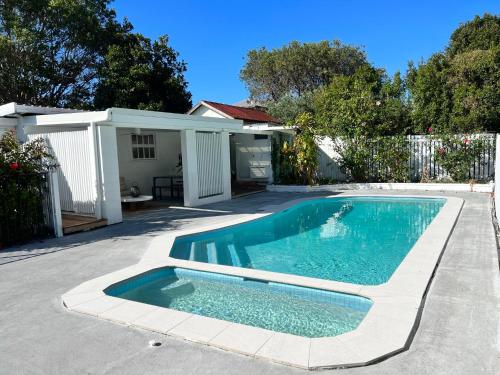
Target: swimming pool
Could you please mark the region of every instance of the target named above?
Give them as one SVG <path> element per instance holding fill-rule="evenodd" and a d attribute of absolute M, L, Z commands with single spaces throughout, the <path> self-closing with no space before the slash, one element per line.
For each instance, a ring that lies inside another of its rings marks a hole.
<path fill-rule="evenodd" d="M 432 277 L 463 206 L 463 200 L 456 197 L 406 197 L 387 195 L 378 198 L 354 195 L 342 195 L 319 199 L 302 199 L 264 208 L 264 212 L 237 216 L 223 222 L 215 222 L 195 233 L 191 230 L 168 230 L 154 238 L 139 263 L 81 284 L 61 296 L 64 306 L 73 311 L 223 349 L 302 368 L 311 369 L 367 365 L 408 348 Z M 335 281 L 343 274 L 334 267 L 327 267 L 317 259 L 334 260 L 336 255 L 340 264 L 362 265 L 367 268 L 347 273 L 351 280 L 360 280 L 363 272 L 371 275 L 366 285 Z M 170 251 L 176 243 L 213 236 L 215 243 L 199 247 L 192 241 L 193 250 L 187 258 L 192 260 L 201 254 L 201 262 L 172 257 Z M 276 264 L 266 264 L 273 269 L 283 268 L 281 272 L 263 271 L 255 266 L 262 259 L 255 258 L 255 254 L 272 259 Z M 307 270 L 309 275 L 325 275 L 331 279 L 293 275 L 298 269 Z M 220 234 L 226 235 L 227 250 L 219 254 Z M 331 249 L 317 249 L 312 245 L 329 242 L 338 246 Z M 349 254 L 348 243 L 353 254 L 364 253 L 372 262 L 359 262 L 358 256 Z M 250 262 L 244 268 L 245 253 L 233 252 L 241 242 Z M 314 268 L 307 266 L 307 257 L 313 253 Z M 265 248 L 266 244 L 281 245 L 277 256 L 272 252 L 277 246 Z M 385 278 L 389 281 L 377 286 L 369 284 Z M 313 232 L 321 238 L 309 238 L 308 232 Z M 260 254 L 250 250 L 261 245 Z M 294 265 L 286 255 L 297 260 Z M 231 235 L 234 248 L 229 248 Z"/>
<path fill-rule="evenodd" d="M 322 337 L 335 336 L 355 329 L 373 304 L 369 299 L 358 296 L 284 284 L 254 280 L 244 278 L 177 268 L 162 268 L 137 276 L 114 285 L 104 290 L 107 295 L 223 320 L 306 337 Z"/>
<path fill-rule="evenodd" d="M 216 230 L 177 237 L 170 252 L 172 258 L 261 270 L 364 285 L 376 285 L 387 282 L 396 269 L 447 200 L 436 198 L 365 197 L 354 197 L 323 198 L 304 201 L 286 210 L 252 221 Z"/>

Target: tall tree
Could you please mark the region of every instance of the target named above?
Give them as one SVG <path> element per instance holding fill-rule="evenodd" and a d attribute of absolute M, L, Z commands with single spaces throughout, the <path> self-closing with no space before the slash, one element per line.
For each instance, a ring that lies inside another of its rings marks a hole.
<path fill-rule="evenodd" d="M 425 63 L 421 63 L 417 68 L 410 62 L 407 75 L 407 83 L 411 94 L 413 131 L 416 133 L 425 133 L 430 127 L 434 129 L 448 129 L 450 122 L 453 100 L 451 91 L 448 86 L 448 76 L 449 62 L 445 55 L 441 53 L 436 53 Z"/>
<path fill-rule="evenodd" d="M 445 52 L 435 54 L 425 62 L 415 66 L 410 63 L 407 80 L 413 106 L 412 116 L 415 132 L 425 132 L 429 127 L 438 132 L 451 132 L 500 131 L 500 16 L 486 14 L 482 17 L 476 17 L 471 21 L 460 26 L 452 35 L 448 46 Z"/>
<path fill-rule="evenodd" d="M 500 45 L 500 17 L 486 13 L 482 17 L 477 16 L 472 20 L 461 25 L 452 33 L 448 47 L 446 49 L 446 53 L 450 56 L 454 56 L 461 53 L 477 50 L 488 50 Z"/>
<path fill-rule="evenodd" d="M 44 105 L 86 107 L 91 105 L 93 89 L 96 79 L 97 69 L 112 37 L 122 26 L 116 20 L 115 12 L 108 8 L 109 0 L 90 0 L 86 1 L 72 0 L 0 0 L 0 102 L 16 101 L 26 103 Z"/>
<path fill-rule="evenodd" d="M 168 45 L 168 36 L 163 36 L 153 42 L 149 39 L 139 34 L 126 34 L 121 42 L 110 47 L 99 70 L 99 76 L 94 103 L 97 108 L 122 107 L 181 113 L 188 111 L 192 106 L 191 95 L 187 89 L 187 84 L 183 75 L 186 70 L 186 64 L 178 58 L 178 53 Z"/>
<path fill-rule="evenodd" d="M 315 100 L 315 116 L 316 120 L 315 129 L 319 136 L 328 136 L 332 141 L 333 147 L 337 155 L 336 160 L 349 176 L 356 181 L 378 180 L 403 181 L 407 179 L 406 163 L 400 161 L 406 159 L 407 148 L 405 135 L 409 126 L 409 113 L 404 82 L 398 72 L 391 80 L 383 71 L 367 66 L 359 68 L 352 76 L 335 76 L 329 85 L 318 91 Z"/>
<path fill-rule="evenodd" d="M 169 46 L 167 36 L 153 42 L 139 34 L 132 33 L 132 24 L 126 20 L 119 22 L 114 11 L 110 7 L 111 0 L 0 0 L 0 103 L 13 101 L 37 105 L 82 108 L 102 108 L 106 106 L 118 106 L 184 112 L 191 106 L 191 97 L 183 75 L 187 65 L 178 59 L 178 54 Z"/>
<path fill-rule="evenodd" d="M 340 41 L 324 41 L 317 43 L 300 43 L 295 41 L 280 48 L 269 50 L 265 48 L 249 51 L 247 55 L 247 61 L 240 73 L 241 78 L 246 84 L 253 99 L 275 102 L 288 95 L 292 97 L 299 97 L 329 83 L 333 76 L 340 75 L 351 75 L 361 66 L 367 63 L 365 53 L 360 48 L 342 44 Z"/>
<path fill-rule="evenodd" d="M 339 136 L 352 137 L 362 136 L 367 137 L 373 137 L 386 135 L 405 134 L 409 128 L 408 105 L 406 98 L 404 83 L 398 72 L 391 80 L 383 71 L 367 66 L 359 68 L 353 76 L 336 76 L 330 84 L 317 93 L 314 104 L 319 134 L 334 138 Z"/>

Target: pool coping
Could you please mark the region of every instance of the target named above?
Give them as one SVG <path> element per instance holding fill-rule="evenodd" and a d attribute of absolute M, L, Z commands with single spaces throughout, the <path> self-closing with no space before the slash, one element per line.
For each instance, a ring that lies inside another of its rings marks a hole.
<path fill-rule="evenodd" d="M 354 284 L 265 271 L 176 259 L 168 256 L 176 237 L 225 227 L 257 219 L 286 209 L 298 203 L 319 197 L 309 197 L 293 200 L 283 204 L 263 207 L 256 214 L 248 214 L 216 224 L 189 230 L 176 230 L 155 237 L 139 263 L 83 283 L 62 296 L 63 305 L 71 310 L 119 323 L 153 331 L 243 354 L 305 369 L 337 368 L 361 366 L 377 362 L 407 349 L 417 328 L 427 290 L 446 244 L 462 208 L 464 200 L 460 198 L 443 196 L 346 194 L 325 196 L 325 198 L 359 197 L 440 198 L 446 202 L 386 283 L 374 286 Z M 116 283 L 145 272 L 162 267 L 176 267 L 269 281 L 362 296 L 372 300 L 373 305 L 357 329 L 334 337 L 310 338 L 287 334 L 131 301 L 105 295 L 103 290 Z"/>

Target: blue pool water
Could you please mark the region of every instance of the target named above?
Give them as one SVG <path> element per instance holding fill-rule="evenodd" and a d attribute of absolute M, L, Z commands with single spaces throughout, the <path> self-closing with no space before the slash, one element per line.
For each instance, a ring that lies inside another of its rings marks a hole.
<path fill-rule="evenodd" d="M 362 297 L 277 283 L 268 283 L 231 276 L 176 268 L 161 268 L 113 285 L 104 291 L 107 295 L 229 321 L 307 337 L 321 337 L 338 335 L 355 329 L 365 316 L 372 304 L 370 300 Z"/>
<path fill-rule="evenodd" d="M 387 282 L 417 240 L 445 203 L 445 199 L 431 198 L 346 197 L 306 200 L 286 210 L 260 219 L 212 231 L 177 237 L 169 255 L 174 258 L 263 270 L 365 285 L 375 285 Z"/>

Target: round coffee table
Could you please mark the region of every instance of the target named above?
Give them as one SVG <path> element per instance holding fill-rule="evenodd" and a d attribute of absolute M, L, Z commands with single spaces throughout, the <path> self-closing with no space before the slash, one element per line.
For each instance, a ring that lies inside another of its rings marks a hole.
<path fill-rule="evenodd" d="M 122 196 L 121 198 L 121 202 L 126 205 L 127 205 L 129 209 L 134 210 L 135 210 L 143 206 L 144 202 L 153 200 L 153 196 L 145 195 L 140 195 L 136 197 L 130 196 L 132 195 L 128 195 L 126 196 Z"/>

